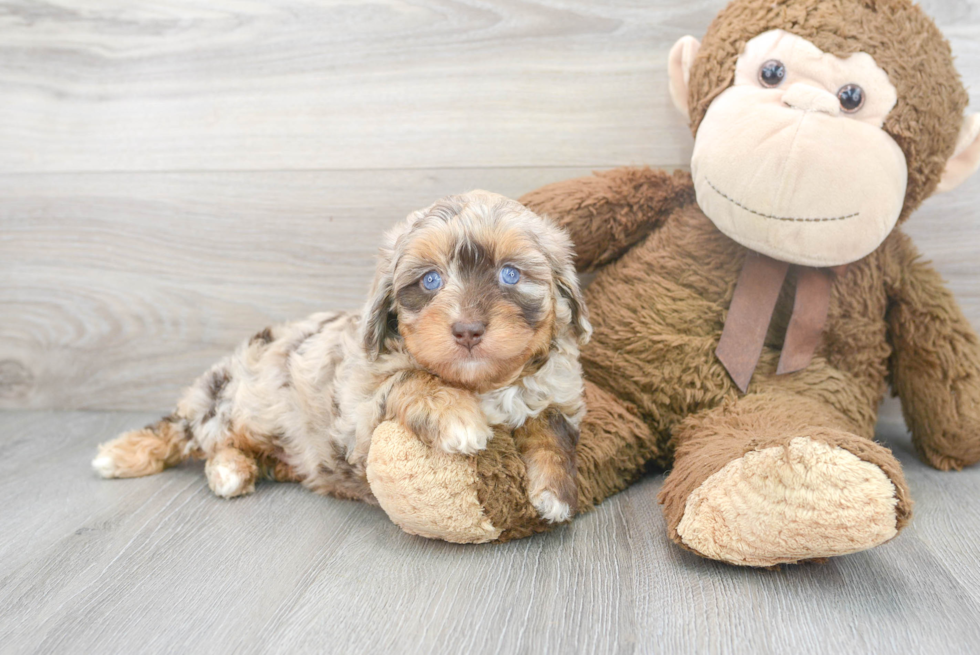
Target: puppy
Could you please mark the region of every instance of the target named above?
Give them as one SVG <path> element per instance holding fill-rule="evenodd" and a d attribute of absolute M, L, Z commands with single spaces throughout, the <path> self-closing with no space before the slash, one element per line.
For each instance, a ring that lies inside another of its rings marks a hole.
<path fill-rule="evenodd" d="M 250 493 L 260 475 L 283 481 L 298 481 L 315 492 L 374 502 L 364 471 L 373 430 L 383 421 L 395 419 L 429 445 L 449 453 L 473 454 L 486 447 L 496 428 L 511 431 L 527 467 L 530 499 L 542 518 L 555 523 L 569 519 L 576 512 L 575 451 L 584 405 L 578 350 L 591 331 L 572 261 L 571 244 L 565 233 L 516 202 L 481 190 L 446 198 L 411 215 L 386 235 L 370 297 L 362 313 L 319 313 L 301 321 L 262 330 L 197 380 L 185 393 L 170 417 L 101 445 L 92 467 L 105 478 L 154 474 L 191 457 L 205 458 L 208 485 L 219 496 L 232 497 Z"/>

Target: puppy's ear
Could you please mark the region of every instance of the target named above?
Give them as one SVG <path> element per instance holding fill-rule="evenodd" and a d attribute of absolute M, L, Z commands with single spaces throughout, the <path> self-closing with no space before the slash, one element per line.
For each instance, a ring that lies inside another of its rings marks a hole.
<path fill-rule="evenodd" d="M 362 315 L 362 332 L 363 344 L 368 358 L 373 362 L 383 353 L 389 352 L 386 343 L 389 338 L 397 335 L 397 316 L 395 312 L 393 286 L 393 270 L 394 266 L 390 258 L 383 255 L 380 260 L 371 293 Z"/>
<path fill-rule="evenodd" d="M 402 221 L 398 223 L 386 232 L 383 237 L 374 279 L 368 300 L 362 312 L 361 325 L 362 342 L 369 360 L 375 361 L 382 353 L 390 352 L 385 344 L 389 338 L 398 337 L 398 324 L 394 298 L 394 276 L 396 265 L 408 234 L 426 216 L 428 208 L 412 212 Z"/>
<path fill-rule="evenodd" d="M 387 286 L 374 294 L 364 317 L 364 324 L 363 343 L 369 359 L 374 361 L 383 353 L 387 353 L 386 340 L 397 333 L 397 320 L 393 310 L 391 287 Z"/>
<path fill-rule="evenodd" d="M 570 257 L 558 265 L 553 272 L 555 282 L 560 299 L 566 302 L 570 311 L 570 325 L 580 344 L 584 345 L 589 341 L 592 331 L 592 327 L 588 319 L 588 311 L 581 292 L 575 268 Z"/>
<path fill-rule="evenodd" d="M 579 281 L 574 262 L 574 246 L 566 231 L 557 225 L 534 214 L 522 206 L 527 213 L 524 220 L 531 228 L 534 239 L 550 264 L 557 295 L 559 320 L 566 321 L 582 346 L 588 342 L 592 333 L 592 327 L 588 318 L 588 311 L 581 292 Z"/>

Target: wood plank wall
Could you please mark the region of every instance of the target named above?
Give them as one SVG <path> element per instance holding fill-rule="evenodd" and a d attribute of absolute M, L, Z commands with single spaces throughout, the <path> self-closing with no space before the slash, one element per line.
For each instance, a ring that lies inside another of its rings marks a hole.
<path fill-rule="evenodd" d="M 671 44 L 686 33 L 700 37 L 723 1 L 611 0 L 402 0 L 278 1 L 4 0 L 0 2 L 0 408 L 165 409 L 198 372 L 259 327 L 319 310 L 358 307 L 367 289 L 379 233 L 397 219 L 445 194 L 482 186 L 514 197 L 545 183 L 628 163 L 672 168 L 687 165 L 693 140 L 668 98 L 664 63 Z M 931 199 L 907 227 L 953 285 L 973 323 L 980 326 L 980 178 L 946 196 Z M 951 41 L 975 108 L 980 108 L 980 1 L 936 0 L 922 3 Z"/>

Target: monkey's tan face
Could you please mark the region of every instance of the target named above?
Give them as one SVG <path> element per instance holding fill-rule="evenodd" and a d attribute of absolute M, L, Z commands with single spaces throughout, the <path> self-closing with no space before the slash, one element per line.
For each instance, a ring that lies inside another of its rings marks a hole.
<path fill-rule="evenodd" d="M 751 39 L 737 61 L 734 84 L 714 99 L 698 129 L 692 160 L 692 174 L 700 207 L 722 232 L 747 247 L 783 261 L 813 266 L 833 266 L 853 262 L 872 252 L 892 230 L 903 208 L 907 181 L 907 164 L 900 147 L 881 127 L 898 98 L 894 87 L 869 54 L 861 53 L 842 59 L 823 52 L 802 38 L 776 29 Z"/>
<path fill-rule="evenodd" d="M 407 349 L 421 365 L 447 381 L 482 392 L 511 380 L 531 358 L 548 353 L 556 318 L 556 288 L 548 258 L 542 250 L 542 242 L 516 222 L 492 221 L 477 215 L 461 215 L 449 221 L 435 219 L 413 230 L 395 268 L 394 295 L 399 332 Z"/>

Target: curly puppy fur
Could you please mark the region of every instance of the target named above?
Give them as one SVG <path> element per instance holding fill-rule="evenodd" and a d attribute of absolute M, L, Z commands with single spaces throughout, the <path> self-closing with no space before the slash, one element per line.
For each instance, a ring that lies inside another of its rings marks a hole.
<path fill-rule="evenodd" d="M 496 427 L 513 431 L 528 472 L 530 500 L 542 518 L 552 522 L 568 520 L 576 511 L 575 449 L 584 408 L 578 346 L 588 340 L 591 330 L 574 271 L 571 243 L 565 233 L 516 202 L 486 191 L 445 198 L 411 215 L 386 235 L 371 294 L 363 313 L 317 313 L 301 321 L 262 330 L 199 378 L 186 392 L 170 417 L 101 445 L 92 466 L 104 477 L 134 477 L 156 473 L 191 457 L 207 458 L 206 473 L 211 490 L 228 498 L 251 493 L 259 476 L 298 482 L 319 493 L 375 502 L 364 473 L 372 432 L 383 420 L 396 419 L 430 445 L 452 452 L 472 454 L 485 448 Z M 520 280 L 508 285 L 500 276 L 503 266 L 517 268 Z M 442 283 L 428 290 L 422 279 L 436 271 Z M 460 325 L 479 328 L 467 337 L 458 331 Z"/>

